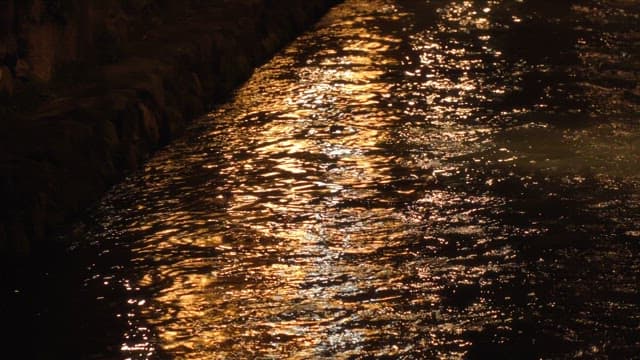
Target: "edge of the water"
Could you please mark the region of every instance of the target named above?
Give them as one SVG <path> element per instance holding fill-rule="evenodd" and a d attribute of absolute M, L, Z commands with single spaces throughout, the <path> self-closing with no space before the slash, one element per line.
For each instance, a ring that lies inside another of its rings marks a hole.
<path fill-rule="evenodd" d="M 179 136 L 190 121 L 203 113 L 215 103 L 231 95 L 233 90 L 247 79 L 256 67 L 264 63 L 282 47 L 314 23 L 340 0 L 275 1 L 257 0 L 251 8 L 256 13 L 240 13 L 230 5 L 218 6 L 210 12 L 204 11 L 188 20 L 165 26 L 165 32 L 156 33 L 151 40 L 132 45 L 135 49 L 131 55 L 119 62 L 102 67 L 82 84 L 72 84 L 73 89 L 65 96 L 56 97 L 9 121 L 3 121 L 4 135 L 0 142 L 0 197 L 4 203 L 0 210 L 0 254 L 12 256 L 32 254 L 52 247 L 53 236 L 104 194 L 108 189 L 142 164 L 152 153 Z"/>

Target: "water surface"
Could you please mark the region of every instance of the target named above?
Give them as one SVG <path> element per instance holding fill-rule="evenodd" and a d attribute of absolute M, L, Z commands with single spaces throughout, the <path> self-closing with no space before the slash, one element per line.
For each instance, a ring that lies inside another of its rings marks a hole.
<path fill-rule="evenodd" d="M 35 300 L 34 322 L 70 323 L 69 336 L 59 335 L 77 352 L 93 358 L 262 359 L 459 358 L 632 358 L 640 353 L 640 188 L 640 86 L 640 6 L 636 1 L 610 0 L 556 1 L 497 0 L 487 1 L 348 0 L 331 11 L 314 30 L 301 37 L 255 73 L 230 102 L 197 121 L 187 135 L 151 159 L 145 167 L 107 195 L 82 226 L 85 234 L 67 256 L 84 258 L 64 268 L 78 276 L 61 275 L 41 293 L 70 292 L 80 305 L 66 305 L 72 319 L 39 315 L 58 312 Z"/>

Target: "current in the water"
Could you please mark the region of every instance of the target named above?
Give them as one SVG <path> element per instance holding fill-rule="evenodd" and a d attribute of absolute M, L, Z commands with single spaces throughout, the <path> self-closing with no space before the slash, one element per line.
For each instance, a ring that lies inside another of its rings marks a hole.
<path fill-rule="evenodd" d="M 87 236 L 67 254 L 72 263 L 52 265 L 32 285 L 12 290 L 10 304 L 26 325 L 18 329 L 35 346 L 17 349 L 27 354 L 72 353 L 68 358 L 103 359 L 422 359 L 637 358 L 640 353 L 640 84 L 640 3 L 620 0 L 542 1 L 348 0 L 254 74 L 231 101 L 196 122 L 187 135 L 152 158 L 144 168 L 108 194 L 86 221 Z"/>

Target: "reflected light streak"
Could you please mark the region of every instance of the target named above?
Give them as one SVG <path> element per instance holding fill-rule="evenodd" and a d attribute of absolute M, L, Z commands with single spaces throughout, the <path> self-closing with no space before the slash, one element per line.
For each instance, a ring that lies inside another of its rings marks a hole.
<path fill-rule="evenodd" d="M 321 358 L 402 357 L 463 358 L 486 343 L 508 345 L 544 335 L 584 354 L 590 350 L 561 332 L 567 329 L 585 334 L 611 327 L 599 314 L 622 316 L 625 308 L 637 311 L 637 305 L 611 301 L 583 284 L 593 282 L 613 293 L 638 296 L 623 273 L 640 269 L 628 243 L 637 240 L 639 128 L 626 114 L 638 110 L 631 85 L 624 90 L 611 84 L 632 84 L 631 72 L 618 66 L 614 55 L 599 50 L 585 38 L 575 42 L 580 65 L 573 76 L 584 75 L 584 84 L 561 77 L 564 65 L 536 63 L 538 54 L 522 54 L 506 45 L 531 18 L 524 3 L 496 1 L 402 2 L 378 0 L 347 1 L 335 8 L 314 32 L 305 35 L 254 74 L 232 101 L 195 125 L 208 129 L 181 142 L 155 158 L 128 186 L 135 199 L 111 220 L 137 241 L 131 245 L 134 266 L 144 274 L 134 280 L 118 283 L 117 277 L 95 276 L 107 286 L 121 285 L 129 297 L 128 332 L 123 335 L 122 353 L 144 356 L 157 350 L 182 359 L 235 358 Z M 558 127 L 566 114 L 580 114 L 565 94 L 586 98 L 594 113 L 618 116 L 596 125 Z M 556 318 L 566 328 L 544 328 L 549 313 L 572 311 L 570 292 L 580 292 L 582 313 L 572 313 L 576 319 Z M 591 63 L 607 63 L 615 69 L 603 75 Z M 575 14 L 590 13 L 590 8 L 570 7 Z M 618 324 L 617 332 L 628 335 L 632 330 Z M 557 55 L 538 49 L 551 61 Z M 148 290 L 149 297 L 132 296 Z"/>

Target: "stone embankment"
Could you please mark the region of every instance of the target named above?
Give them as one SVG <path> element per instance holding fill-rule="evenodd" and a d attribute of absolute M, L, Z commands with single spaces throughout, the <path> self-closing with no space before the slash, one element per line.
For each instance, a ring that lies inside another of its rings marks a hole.
<path fill-rule="evenodd" d="M 0 165 L 0 254 L 27 254 L 50 247 L 52 236 L 130 171 L 135 170 L 153 152 L 180 134 L 188 122 L 228 95 L 250 75 L 254 69 L 321 16 L 336 0 L 201 0 L 181 1 L 111 0 L 101 1 L 79 0 L 0 1 Z"/>

